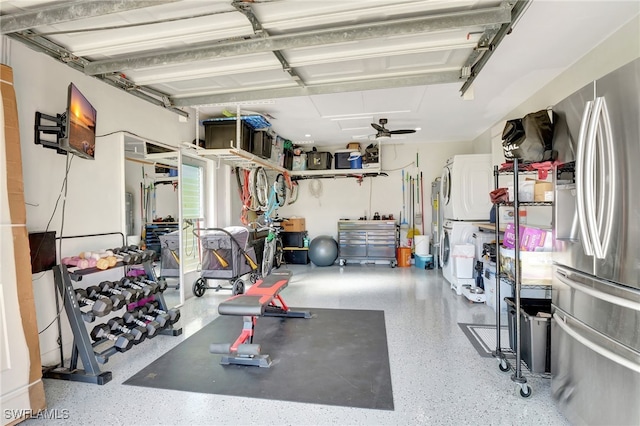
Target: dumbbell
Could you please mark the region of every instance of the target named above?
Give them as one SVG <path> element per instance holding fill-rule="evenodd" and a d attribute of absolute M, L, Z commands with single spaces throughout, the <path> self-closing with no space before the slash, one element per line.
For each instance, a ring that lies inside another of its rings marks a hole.
<path fill-rule="evenodd" d="M 100 289 L 103 294 L 122 295 L 126 304 L 138 301 L 139 300 L 138 296 L 139 292 L 133 290 L 135 289 L 117 288 L 113 288 L 115 287 L 113 283 L 109 281 L 104 281 L 99 284 Z"/>
<path fill-rule="evenodd" d="M 125 287 L 135 289 L 141 291 L 143 295 L 142 297 L 147 297 L 152 294 L 151 287 L 147 286 L 142 286 L 138 285 L 132 281 L 130 277 L 122 277 L 117 283 L 122 286 Z"/>
<path fill-rule="evenodd" d="M 105 338 L 114 342 L 114 347 L 120 352 L 124 352 L 128 350 L 133 346 L 134 342 L 133 338 L 130 334 L 124 333 L 116 335 L 110 333 L 110 327 L 106 324 L 100 324 L 93 328 L 90 334 L 92 339 L 97 342 L 98 341 Z"/>
<path fill-rule="evenodd" d="M 147 331 L 146 327 L 140 326 L 136 326 L 132 328 L 125 326 L 123 318 L 116 317 L 109 320 L 108 323 L 112 331 L 119 331 L 123 333 L 131 335 L 133 338 L 133 343 L 138 344 L 142 342 L 146 339 Z"/>
<path fill-rule="evenodd" d="M 148 283 L 156 285 L 158 287 L 158 291 L 163 292 L 166 290 L 167 286 L 166 280 L 164 280 L 154 281 L 150 279 L 145 275 L 137 277 L 139 280 L 145 283 Z"/>
<path fill-rule="evenodd" d="M 89 299 L 86 290 L 82 289 L 76 289 L 75 292 L 77 300 L 87 306 L 91 306 L 91 312 L 96 316 L 104 316 L 108 314 L 113 308 L 113 304 L 111 300 L 107 298 L 102 298 L 95 300 Z"/>
<path fill-rule="evenodd" d="M 176 323 L 180 318 L 180 310 L 170 309 L 166 311 L 159 309 L 159 304 L 156 300 L 150 303 L 146 303 L 144 307 L 147 309 L 147 312 L 169 315 L 169 323 L 172 324 Z"/>
<path fill-rule="evenodd" d="M 134 311 L 140 319 L 144 319 L 150 321 L 154 321 L 158 323 L 163 330 L 165 328 L 171 324 L 170 320 L 170 316 L 168 314 L 164 314 L 150 315 L 154 312 L 150 312 L 144 307 L 139 307 Z"/>
<path fill-rule="evenodd" d="M 135 252 L 137 253 L 141 253 L 143 257 L 143 261 L 151 260 L 151 261 L 155 260 L 156 256 L 156 252 L 153 250 L 148 249 L 144 250 L 140 249 L 141 248 L 135 245 L 131 245 L 129 246 L 128 247 L 129 251 Z"/>
<path fill-rule="evenodd" d="M 112 310 L 117 310 L 121 307 L 126 304 L 125 297 L 120 294 L 113 294 L 109 296 L 102 294 L 101 288 L 97 286 L 89 286 L 86 290 L 89 297 L 96 300 L 101 299 L 106 299 L 112 301 Z"/>
<path fill-rule="evenodd" d="M 128 292 L 132 294 L 130 299 L 132 303 L 136 302 L 141 299 L 145 298 L 142 289 L 121 286 L 122 280 L 114 282 L 108 282 L 111 286 L 111 288 L 121 292 Z"/>
<path fill-rule="evenodd" d="M 89 260 L 94 259 L 96 262 L 96 266 L 98 269 L 103 270 L 116 266 L 118 259 L 114 255 L 113 251 L 104 251 L 98 252 L 89 251 L 80 253 L 80 257 Z"/>
<path fill-rule="evenodd" d="M 135 314 L 131 312 L 127 312 L 123 315 L 123 319 L 126 324 L 134 324 L 137 326 L 144 327 L 147 331 L 147 337 L 152 338 L 156 336 L 157 332 L 161 330 L 161 327 L 159 323 L 155 321 L 150 321 L 146 323 L 138 319 Z"/>
<path fill-rule="evenodd" d="M 151 293 L 154 294 L 160 291 L 160 286 L 156 282 L 148 280 L 140 276 L 136 277 L 131 277 L 132 281 L 137 285 L 142 286 L 149 286 L 151 289 Z"/>
<path fill-rule="evenodd" d="M 95 252 L 87 252 L 91 255 L 95 257 L 96 255 L 100 257 L 115 258 L 116 262 L 120 261 L 125 264 L 131 263 L 131 256 L 126 253 L 120 253 L 115 250 L 117 249 L 108 249 L 103 251 Z"/>
<path fill-rule="evenodd" d="M 137 264 L 142 262 L 141 257 L 139 254 L 135 253 L 130 253 L 127 248 L 128 247 L 121 247 L 119 248 L 115 248 L 111 249 L 116 255 L 121 256 L 128 259 L 127 264 Z"/>
<path fill-rule="evenodd" d="M 68 266 L 74 266 L 80 269 L 84 269 L 97 266 L 95 260 L 91 262 L 87 259 L 84 259 L 78 256 L 74 256 L 72 257 L 65 257 L 61 259 L 61 264 Z"/>

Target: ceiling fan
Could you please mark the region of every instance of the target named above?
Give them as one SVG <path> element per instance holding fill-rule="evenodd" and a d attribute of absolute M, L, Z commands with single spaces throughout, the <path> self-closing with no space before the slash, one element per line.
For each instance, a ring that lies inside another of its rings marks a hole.
<path fill-rule="evenodd" d="M 389 138 L 395 134 L 405 134 L 414 133 L 417 131 L 414 129 L 408 129 L 390 130 L 385 127 L 388 121 L 386 118 L 379 118 L 379 124 L 371 123 L 371 125 L 377 132 L 375 139 L 382 138 Z"/>

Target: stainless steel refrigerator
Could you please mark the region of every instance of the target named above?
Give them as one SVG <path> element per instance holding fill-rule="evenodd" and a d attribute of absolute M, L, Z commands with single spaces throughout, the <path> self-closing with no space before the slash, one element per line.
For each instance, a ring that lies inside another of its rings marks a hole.
<path fill-rule="evenodd" d="M 563 173 L 557 185 L 554 212 L 554 270 L 552 295 L 551 352 L 552 394 L 568 419 L 575 424 L 591 424 L 640 425 L 640 58 L 591 83 L 555 106 L 556 115 L 554 141 Z"/>

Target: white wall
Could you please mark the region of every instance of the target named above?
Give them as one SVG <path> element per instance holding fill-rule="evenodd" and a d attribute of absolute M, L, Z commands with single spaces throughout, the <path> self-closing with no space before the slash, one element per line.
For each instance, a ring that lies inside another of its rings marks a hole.
<path fill-rule="evenodd" d="M 505 120 L 522 117 L 528 113 L 543 109 L 553 105 L 592 81 L 603 76 L 640 56 L 640 15 L 638 15 L 565 71 L 504 117 L 496 126 L 501 129 L 504 125 Z M 500 138 L 493 137 L 491 148 L 496 165 L 504 161 Z M 492 139 L 491 135 L 492 131 L 489 129 L 474 140 L 474 144 L 483 144 Z"/>
<path fill-rule="evenodd" d="M 27 205 L 27 229 L 31 232 L 44 231 L 52 215 L 64 178 L 66 157 L 34 143 L 33 126 L 36 111 L 51 115 L 62 112 L 66 109 L 67 87 L 72 81 L 97 110 L 97 135 L 103 135 L 124 130 L 171 145 L 192 140 L 196 130 L 193 119 L 181 124 L 176 114 L 146 102 L 72 69 L 15 41 L 9 41 L 9 65 L 13 68 L 15 80 L 14 85 L 17 97 L 23 165 L 25 197 Z M 64 235 L 72 235 L 120 231 L 122 222 L 121 214 L 123 179 L 122 161 L 123 151 L 108 143 L 109 137 L 97 139 L 95 162 L 74 157 L 69 173 L 69 184 L 64 221 Z M 39 331 L 43 330 L 56 316 L 53 275 L 51 271 L 34 275 L 34 291 Z M 81 250 L 100 249 L 119 245 L 119 238 L 87 239 L 72 247 L 69 240 L 65 240 L 62 256 L 72 255 Z M 39 337 L 44 364 L 57 362 L 57 328 L 54 324 Z M 62 199 L 49 227 L 60 234 Z M 68 355 L 71 341 L 66 318 L 63 312 L 63 340 Z"/>

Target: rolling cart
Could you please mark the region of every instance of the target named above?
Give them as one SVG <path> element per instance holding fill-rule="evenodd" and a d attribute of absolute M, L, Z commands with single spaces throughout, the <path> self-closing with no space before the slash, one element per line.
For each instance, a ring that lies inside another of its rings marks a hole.
<path fill-rule="evenodd" d="M 176 230 L 159 236 L 160 246 L 160 275 L 158 279 L 166 282 L 166 278 L 180 278 L 180 259 L 179 236 L 180 231 Z M 178 279 L 178 283 L 175 287 L 178 290 L 180 281 Z M 174 286 L 168 286 L 173 288 Z"/>
<path fill-rule="evenodd" d="M 217 291 L 224 289 L 231 290 L 233 295 L 242 294 L 245 286 L 242 276 L 249 274 L 250 283 L 255 283 L 260 277 L 254 248 L 249 246 L 249 230 L 241 226 L 232 226 L 224 228 L 204 228 L 195 229 L 194 232 L 201 244 L 201 276 L 193 283 L 193 293 L 198 297 L 203 296 L 206 290 L 211 289 Z M 209 286 L 207 279 L 229 280 L 231 287 L 215 286 Z"/>

